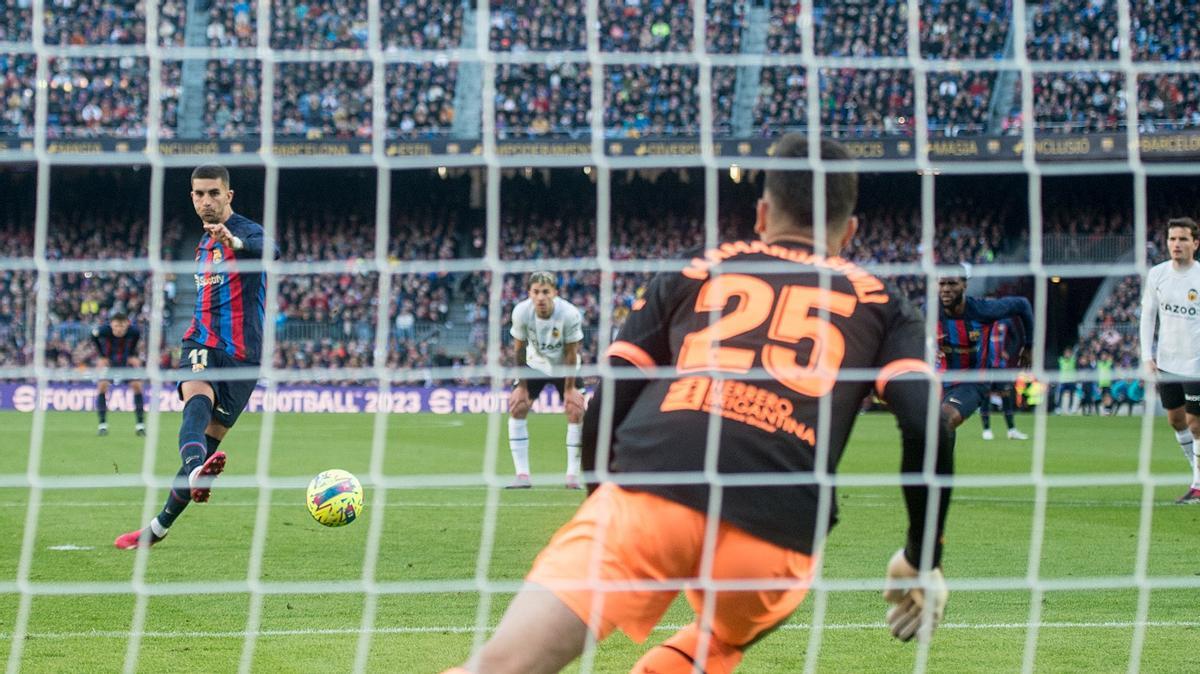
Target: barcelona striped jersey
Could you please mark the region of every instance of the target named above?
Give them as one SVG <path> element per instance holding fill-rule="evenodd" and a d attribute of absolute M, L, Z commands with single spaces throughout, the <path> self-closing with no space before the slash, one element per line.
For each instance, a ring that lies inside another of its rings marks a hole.
<path fill-rule="evenodd" d="M 123 336 L 118 337 L 114 334 L 110 326 L 105 325 L 92 329 L 92 340 L 100 357 L 107 359 L 112 366 L 127 366 L 129 357 L 136 357 L 138 345 L 141 337 L 141 332 L 134 326 L 130 325 Z"/>
<path fill-rule="evenodd" d="M 965 309 L 960 316 L 951 316 L 943 305 L 939 307 L 938 333 L 939 367 L 941 371 L 982 369 L 995 366 L 992 359 L 1002 356 L 1004 349 L 994 349 L 994 324 L 1005 319 L 1020 318 L 1022 324 L 1021 345 L 1031 345 L 1033 340 L 1033 325 L 1032 308 L 1027 299 L 1016 295 L 997 299 L 965 298 Z M 945 381 L 946 386 L 955 382 Z"/>
<path fill-rule="evenodd" d="M 234 212 L 225 224 L 232 234 L 242 240 L 244 248 L 236 251 L 205 234 L 201 238 L 196 250 L 197 272 L 195 276 L 197 294 L 193 319 L 183 338 L 225 352 L 241 362 L 258 363 L 261 357 L 262 328 L 265 311 L 265 273 L 261 271 L 244 272 L 239 269 L 239 261 L 262 259 L 264 239 L 262 226 Z"/>
<path fill-rule="evenodd" d="M 994 323 L 991 330 L 987 367 L 991 369 L 1004 369 L 1008 367 L 1010 362 L 1014 360 L 1020 345 L 1019 336 L 1011 319 L 1004 319 Z"/>

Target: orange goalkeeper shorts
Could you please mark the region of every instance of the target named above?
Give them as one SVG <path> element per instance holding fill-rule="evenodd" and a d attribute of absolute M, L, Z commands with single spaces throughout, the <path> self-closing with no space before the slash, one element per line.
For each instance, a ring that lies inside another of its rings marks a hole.
<path fill-rule="evenodd" d="M 536 559 L 526 580 L 548 588 L 602 639 L 618 628 L 636 642 L 644 642 L 685 583 L 689 602 L 698 615 L 703 609 L 706 594 L 699 587 L 706 518 L 705 514 L 653 494 L 625 490 L 607 482 L 585 501 L 571 521 L 562 527 Z M 769 582 L 771 587 L 715 591 L 716 605 L 712 628 L 718 638 L 731 646 L 743 646 L 786 619 L 803 600 L 811 580 L 813 564 L 811 556 L 770 543 L 723 521 L 719 526 L 711 574 L 714 581 Z M 668 583 L 675 587 L 647 587 L 647 583 Z M 610 586 L 594 589 L 599 583 Z"/>

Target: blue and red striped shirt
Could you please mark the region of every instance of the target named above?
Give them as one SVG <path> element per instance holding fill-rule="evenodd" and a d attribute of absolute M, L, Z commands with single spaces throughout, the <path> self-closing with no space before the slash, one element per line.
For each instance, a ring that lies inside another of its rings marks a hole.
<path fill-rule="evenodd" d="M 242 240 L 243 248 L 237 251 L 212 239 L 206 232 L 201 238 L 196 250 L 197 272 L 195 276 L 197 295 L 193 321 L 182 338 L 224 351 L 239 361 L 258 363 L 261 357 L 262 329 L 265 312 L 265 271 L 240 272 L 238 260 L 259 260 L 263 257 L 264 239 L 262 226 L 235 213 L 224 223 L 232 234 Z"/>
<path fill-rule="evenodd" d="M 988 369 L 1005 369 L 1015 357 L 1019 348 L 1014 327 L 1011 319 L 1004 319 L 993 324 L 991 332 L 987 365 Z"/>
<path fill-rule="evenodd" d="M 992 323 L 974 320 L 940 317 L 938 325 L 938 341 L 941 354 L 941 370 L 961 370 L 982 369 L 986 363 Z"/>
<path fill-rule="evenodd" d="M 991 364 L 993 333 L 993 324 L 1004 319 L 1020 318 L 1022 324 L 1021 345 L 1031 345 L 1033 326 L 1032 307 L 1026 298 L 1016 296 L 995 299 L 965 298 L 965 308 L 961 316 L 950 316 L 944 306 L 939 307 L 938 333 L 939 367 L 940 371 L 982 369 L 995 366 Z"/>
<path fill-rule="evenodd" d="M 92 340 L 100 357 L 107 359 L 112 366 L 124 366 L 128 364 L 128 358 L 137 356 L 137 347 L 142 333 L 134 326 L 130 325 L 123 336 L 117 337 L 113 332 L 110 326 L 105 325 L 92 329 Z"/>

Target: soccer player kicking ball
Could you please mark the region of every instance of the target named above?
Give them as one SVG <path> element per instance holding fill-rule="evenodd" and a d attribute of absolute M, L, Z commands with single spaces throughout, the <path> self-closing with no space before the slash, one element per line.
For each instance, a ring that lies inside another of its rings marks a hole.
<path fill-rule="evenodd" d="M 223 471 L 227 456 L 217 448 L 245 407 L 255 386 L 255 379 L 189 379 L 187 375 L 222 369 L 259 368 L 264 312 L 265 275 L 262 271 L 240 272 L 238 261 L 262 259 L 265 244 L 262 226 L 232 211 L 233 194 L 226 168 L 208 164 L 195 169 L 191 178 L 191 198 L 205 230 L 196 249 L 197 272 L 195 276 L 198 292 L 192 324 L 183 337 L 180 367 L 186 369 L 177 392 L 185 403 L 179 437 L 179 450 L 182 464 L 162 511 L 145 527 L 120 535 L 114 543 L 117 548 L 132 549 L 141 544 L 152 545 L 162 540 L 189 502 L 208 502 L 213 480 Z"/>
<path fill-rule="evenodd" d="M 769 170 L 757 208 L 756 240 L 730 242 L 696 257 L 682 272 L 658 274 L 647 290 L 644 305 L 631 313 L 606 356 L 622 372 L 673 369 L 668 377 L 607 380 L 599 394 L 612 404 L 612 441 L 609 465 L 617 481 L 600 484 L 539 556 L 492 638 L 458 672 L 477 674 L 536 674 L 560 671 L 583 651 L 590 632 L 598 641 L 619 629 L 639 643 L 648 638 L 684 583 L 696 620 L 647 653 L 632 668 L 638 674 L 725 674 L 735 669 L 748 649 L 787 619 L 805 597 L 827 529 L 836 519 L 836 495 L 817 484 L 812 471 L 835 472 L 862 400 L 872 388 L 889 403 L 903 431 L 902 470 L 910 476 L 924 470 L 926 452 L 936 452 L 929 463 L 943 477 L 953 471 L 948 431 L 928 435 L 927 411 L 938 404 L 934 369 L 928 364 L 922 319 L 898 293 L 864 270 L 841 259 L 815 254 L 811 172 Z M 950 490 L 932 490 L 918 480 L 903 486 L 909 520 L 907 541 L 887 565 L 890 630 L 898 638 L 926 637 L 942 616 L 947 594 L 940 567 L 942 533 Z M 830 172 L 825 179 L 827 249 L 836 254 L 855 234 L 856 175 Z M 584 467 L 596 460 L 601 406 L 593 399 L 585 418 Z M 775 157 L 807 158 L 807 140 L 791 133 L 778 142 Z M 671 476 L 700 474 L 714 468 L 726 482 L 721 488 Z M 707 578 L 717 582 L 762 583 L 760 587 L 715 590 L 699 587 Z M 846 148 L 826 140 L 821 149 L 825 159 L 850 160 Z M 842 369 L 876 371 L 874 380 L 838 376 Z M 718 522 L 709 521 L 710 495 L 720 498 Z M 709 447 L 710 420 L 720 418 L 716 446 Z M 620 484 L 624 473 L 636 473 L 640 479 Z"/>
<path fill-rule="evenodd" d="M 1196 454 L 1195 438 L 1200 438 L 1200 267 L 1193 258 L 1199 244 L 1197 223 L 1189 218 L 1170 219 L 1167 224 L 1167 245 L 1171 259 L 1150 269 L 1143 290 L 1140 329 L 1141 359 L 1149 381 L 1157 381 L 1157 389 L 1168 418 L 1193 474 L 1190 489 L 1175 503 L 1200 505 L 1200 458 Z M 1153 348 L 1156 322 L 1158 327 L 1157 354 Z"/>
<path fill-rule="evenodd" d="M 92 340 L 98 354 L 96 363 L 100 378 L 97 384 L 96 407 L 99 419 L 98 435 L 103 436 L 108 435 L 107 414 L 107 393 L 114 381 L 106 377 L 106 371 L 110 366 L 138 368 L 142 366 L 141 359 L 136 356 L 141 335 L 140 330 L 131 324 L 127 316 L 121 313 L 115 313 L 110 318 L 109 325 L 94 328 L 92 332 Z M 135 431 L 138 436 L 145 436 L 144 413 L 144 397 L 142 383 L 138 378 L 128 382 L 134 394 L 134 405 L 136 418 Z"/>
<path fill-rule="evenodd" d="M 1025 297 L 1013 296 L 990 299 L 967 297 L 965 293 L 972 266 L 963 262 L 961 274 L 941 277 L 938 281 L 940 302 L 938 328 L 939 366 L 946 371 L 967 371 L 988 369 L 990 358 L 991 329 L 993 324 L 1004 319 L 1021 318 L 1021 347 L 1017 357 L 1018 368 L 1029 368 L 1033 338 L 1033 318 L 1031 305 Z M 942 410 L 951 430 L 955 430 L 981 406 L 987 403 L 991 385 L 985 382 L 969 381 L 946 381 L 944 385 Z"/>
<path fill-rule="evenodd" d="M 557 295 L 557 279 L 550 272 L 536 272 L 530 275 L 527 286 L 529 297 L 514 307 L 510 333 L 513 338 L 517 366 L 524 371 L 514 383 L 509 402 L 508 436 L 516 477 L 508 489 L 526 489 L 531 487 L 527 417 L 532 403 L 547 385 L 553 385 L 563 397 L 567 417 L 566 448 L 567 457 L 566 488 L 579 490 L 580 452 L 584 398 L 573 375 L 553 376 L 554 368 L 578 369 L 581 363 L 580 346 L 583 339 L 582 316 L 577 308 Z"/>

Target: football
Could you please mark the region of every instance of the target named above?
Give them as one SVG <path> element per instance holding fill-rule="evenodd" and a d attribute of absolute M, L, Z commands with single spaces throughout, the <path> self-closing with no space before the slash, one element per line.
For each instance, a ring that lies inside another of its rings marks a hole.
<path fill-rule="evenodd" d="M 320 473 L 308 484 L 306 500 L 309 512 L 318 523 L 330 527 L 338 527 L 352 523 L 361 515 L 364 501 L 364 494 L 361 482 L 352 474 L 344 470 L 332 469 Z"/>

